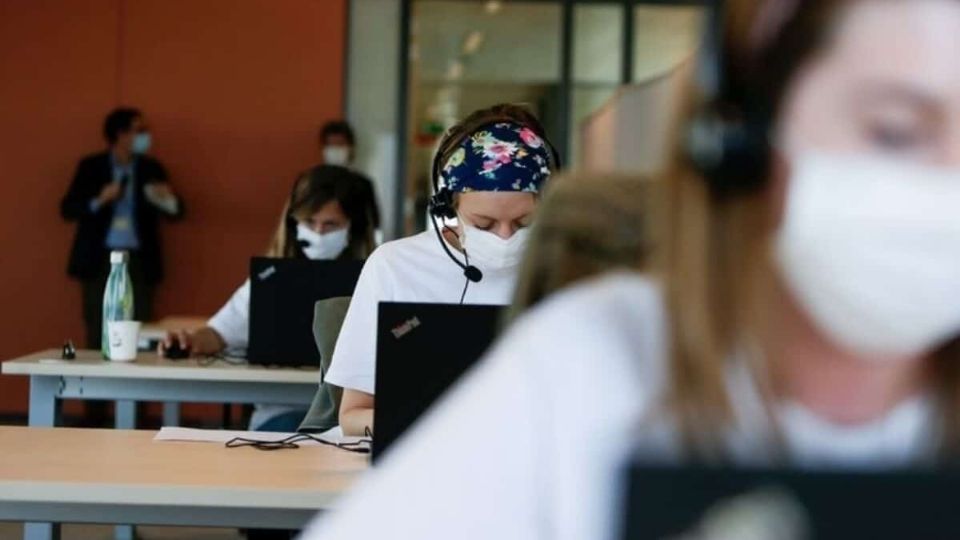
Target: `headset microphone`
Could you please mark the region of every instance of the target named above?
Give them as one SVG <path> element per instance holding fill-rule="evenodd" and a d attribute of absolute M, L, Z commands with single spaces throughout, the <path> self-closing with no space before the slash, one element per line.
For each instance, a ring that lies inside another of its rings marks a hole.
<path fill-rule="evenodd" d="M 471 265 L 467 265 L 464 269 L 464 274 L 466 278 L 475 283 L 481 281 L 483 276 L 482 272 L 476 267 Z"/>
<path fill-rule="evenodd" d="M 483 277 L 482 272 L 475 266 L 463 263 L 455 257 L 449 248 L 440 231 L 441 225 L 438 218 L 434 215 L 434 228 L 441 246 L 449 258 L 457 265 L 463 269 L 464 276 L 471 282 L 477 283 L 481 281 Z"/>

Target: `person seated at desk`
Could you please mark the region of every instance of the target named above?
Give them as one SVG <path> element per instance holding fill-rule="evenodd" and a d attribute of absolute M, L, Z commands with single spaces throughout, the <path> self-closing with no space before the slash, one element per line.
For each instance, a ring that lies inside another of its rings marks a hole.
<path fill-rule="evenodd" d="M 619 537 L 628 463 L 637 456 L 669 463 L 867 470 L 954 465 L 960 452 L 960 128 L 960 3 L 953 0 L 766 1 L 729 0 L 707 4 L 721 10 L 702 52 L 721 77 L 703 81 L 706 99 L 690 122 L 685 156 L 666 177 L 669 204 L 653 278 L 627 273 L 591 281 L 554 296 L 515 322 L 482 362 L 337 507 L 303 536 L 307 540 L 406 538 L 614 540 Z"/>
<path fill-rule="evenodd" d="M 523 108 L 510 105 L 499 105 L 475 113 L 449 130 L 440 143 L 434 162 L 434 185 L 438 192 L 431 205 L 436 228 L 411 237 L 386 243 L 375 251 L 363 269 L 338 339 L 327 381 L 344 389 L 340 412 L 341 427 L 345 435 L 361 435 L 373 428 L 374 382 L 378 304 L 382 301 L 399 301 L 506 305 L 512 296 L 517 270 L 541 189 L 557 165 L 558 159 L 538 120 Z M 455 229 L 442 222 L 447 218 L 457 218 Z"/>
<path fill-rule="evenodd" d="M 305 258 L 317 260 L 364 260 L 374 249 L 373 233 L 379 223 L 379 210 L 368 178 L 340 166 L 320 165 L 305 172 L 296 181 L 290 199 L 285 203 L 276 232 L 267 253 L 267 257 Z M 161 345 L 161 351 L 176 342 L 196 356 L 223 353 L 245 355 L 248 342 L 250 294 L 250 282 L 248 278 L 204 328 L 193 331 L 172 332 Z M 256 407 L 249 426 L 253 430 L 295 432 L 307 410 L 261 405 Z"/>

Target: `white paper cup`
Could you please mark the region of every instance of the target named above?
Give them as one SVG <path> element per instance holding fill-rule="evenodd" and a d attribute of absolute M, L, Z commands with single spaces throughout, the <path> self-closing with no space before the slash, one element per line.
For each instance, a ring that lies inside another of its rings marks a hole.
<path fill-rule="evenodd" d="M 132 361 L 137 358 L 138 348 L 138 339 L 141 326 L 141 322 L 137 321 L 109 321 L 107 331 L 109 343 L 109 355 L 111 361 Z"/>

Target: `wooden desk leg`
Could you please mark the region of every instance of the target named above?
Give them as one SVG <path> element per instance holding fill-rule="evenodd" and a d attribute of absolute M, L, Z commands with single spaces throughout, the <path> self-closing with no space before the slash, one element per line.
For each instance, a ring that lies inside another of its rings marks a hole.
<path fill-rule="evenodd" d="M 59 524 L 45 523 L 25 523 L 23 539 L 26 540 L 60 540 L 61 537 Z"/>
<path fill-rule="evenodd" d="M 137 406 L 137 402 L 132 400 L 117 400 L 115 403 L 115 429 L 136 429 Z M 131 525 L 117 525 L 114 530 L 114 536 L 115 540 L 135 540 L 135 527 Z"/>
<path fill-rule="evenodd" d="M 137 402 L 130 400 L 117 400 L 115 403 L 115 429 L 136 429 L 136 424 Z"/>
<path fill-rule="evenodd" d="M 163 426 L 168 427 L 173 427 L 180 426 L 180 402 L 163 402 Z"/>
<path fill-rule="evenodd" d="M 57 398 L 60 381 L 59 377 L 41 376 L 31 376 L 30 383 L 28 422 L 31 427 L 54 427 L 60 423 L 61 402 Z M 60 540 L 60 525 L 55 523 L 44 523 L 33 522 L 24 524 L 23 540 Z"/>

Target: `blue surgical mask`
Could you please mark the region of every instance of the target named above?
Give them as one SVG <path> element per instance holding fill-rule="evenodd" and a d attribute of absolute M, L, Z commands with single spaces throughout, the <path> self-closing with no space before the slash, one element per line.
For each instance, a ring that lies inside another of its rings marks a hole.
<path fill-rule="evenodd" d="M 144 132 L 142 133 L 137 133 L 134 137 L 131 148 L 134 153 L 139 154 L 144 154 L 149 151 L 152 143 L 150 132 Z"/>

